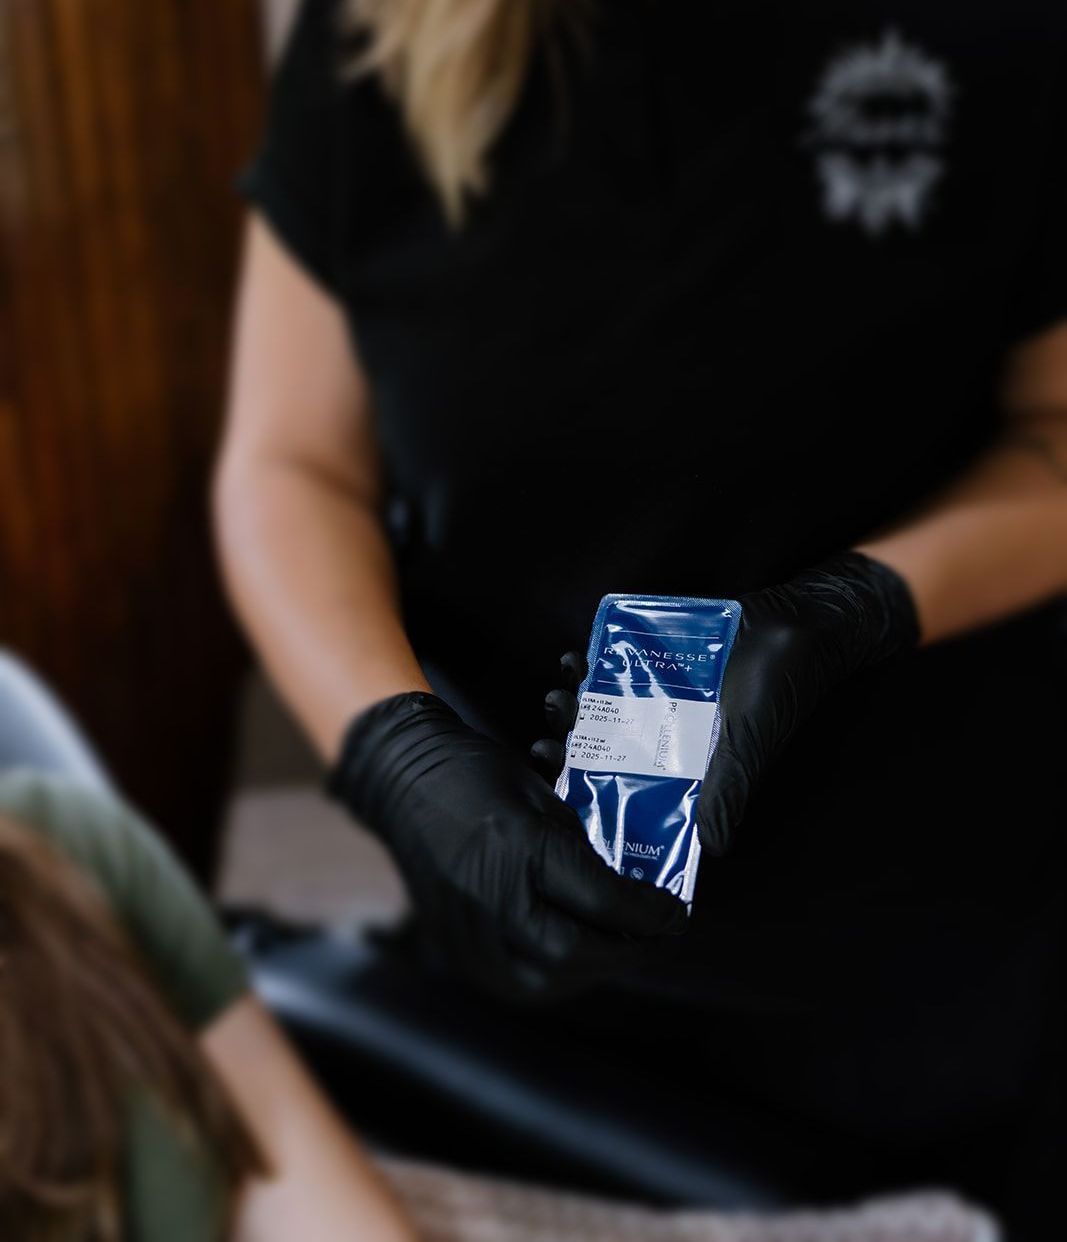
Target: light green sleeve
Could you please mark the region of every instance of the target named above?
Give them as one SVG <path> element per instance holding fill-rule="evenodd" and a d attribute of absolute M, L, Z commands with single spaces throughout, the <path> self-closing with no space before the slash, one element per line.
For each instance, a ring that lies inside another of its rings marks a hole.
<path fill-rule="evenodd" d="M 163 839 L 141 817 L 115 797 L 51 774 L 16 768 L 0 774 L 0 810 L 49 839 L 97 883 L 178 1016 L 194 1031 L 202 1029 L 247 990 L 248 982 L 243 965 L 229 944 L 205 897 Z"/>

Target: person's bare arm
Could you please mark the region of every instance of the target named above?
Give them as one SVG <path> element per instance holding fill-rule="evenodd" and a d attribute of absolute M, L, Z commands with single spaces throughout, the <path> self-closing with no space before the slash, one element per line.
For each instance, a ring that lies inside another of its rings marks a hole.
<path fill-rule="evenodd" d="M 326 760 L 336 756 L 345 726 L 356 711 L 395 692 L 430 689 L 403 631 L 391 556 L 379 516 L 381 484 L 367 392 L 340 307 L 292 261 L 261 219 L 253 217 L 248 230 L 237 312 L 227 426 L 216 474 L 214 494 L 215 525 L 225 577 L 233 602 L 267 669 Z"/>
<path fill-rule="evenodd" d="M 1000 441 L 923 512 L 890 532 L 860 545 L 859 550 L 895 569 L 909 583 L 918 611 L 924 644 L 977 628 L 1067 591 L 1067 322 L 1018 347 L 1008 365 L 1004 393 L 1007 427 Z"/>
<path fill-rule="evenodd" d="M 416 1235 L 403 1210 L 352 1135 L 292 1051 L 274 1021 L 254 997 L 246 996 L 229 1007 L 199 1038 L 202 1048 L 263 1152 L 272 1176 L 253 1180 L 242 1193 L 238 1209 L 235 1242 L 414 1242 Z"/>

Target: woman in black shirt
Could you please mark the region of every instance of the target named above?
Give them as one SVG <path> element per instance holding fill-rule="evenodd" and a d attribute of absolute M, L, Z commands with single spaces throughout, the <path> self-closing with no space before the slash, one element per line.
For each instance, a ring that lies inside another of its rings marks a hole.
<path fill-rule="evenodd" d="M 430 937 L 458 968 L 505 996 L 564 991 L 598 980 L 598 1014 L 642 996 L 630 1041 L 688 1033 L 713 1098 L 715 1076 L 926 1179 L 952 1177 L 1022 1218 L 1051 1192 L 1060 1110 L 1063 849 L 1067 553 L 1067 256 L 1065 241 L 1063 16 L 1041 2 L 930 6 L 905 0 L 812 3 L 499 0 L 495 3 L 306 0 L 277 75 L 265 141 L 242 181 L 253 207 L 239 315 L 230 421 L 216 486 L 220 546 L 237 607 L 277 683 L 332 767 L 332 787 L 393 849 Z M 723 689 L 724 740 L 705 785 L 701 824 L 706 856 L 687 930 L 664 894 L 614 875 L 588 852 L 576 821 L 525 764 L 560 652 L 583 645 L 598 598 L 614 590 L 741 598 L 746 617 Z"/>

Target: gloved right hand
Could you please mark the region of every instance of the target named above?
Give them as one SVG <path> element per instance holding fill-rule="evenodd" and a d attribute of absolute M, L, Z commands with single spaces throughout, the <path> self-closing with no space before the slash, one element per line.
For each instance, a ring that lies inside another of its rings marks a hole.
<path fill-rule="evenodd" d="M 573 991 L 632 967 L 661 936 L 682 933 L 689 923 L 684 905 L 665 891 L 616 874 L 593 852 L 577 815 L 536 772 L 510 750 L 467 726 L 450 706 L 432 693 L 413 691 L 389 697 L 358 715 L 347 729 L 341 754 L 328 777 L 327 789 L 382 840 L 395 858 L 409 889 L 421 925 L 457 970 L 484 988 L 509 998 L 536 999 Z"/>

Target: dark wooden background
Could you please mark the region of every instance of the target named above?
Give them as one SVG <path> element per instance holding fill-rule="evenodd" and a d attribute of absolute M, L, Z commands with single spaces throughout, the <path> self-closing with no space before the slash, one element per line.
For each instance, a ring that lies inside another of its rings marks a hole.
<path fill-rule="evenodd" d="M 258 136 L 263 86 L 256 0 L 0 0 L 0 643 L 27 657 L 74 708 L 129 796 L 162 824 L 202 875 L 210 867 L 217 816 L 232 752 L 235 694 L 245 659 L 222 603 L 208 537 L 207 486 L 222 407 L 239 210 L 230 182 Z"/>

